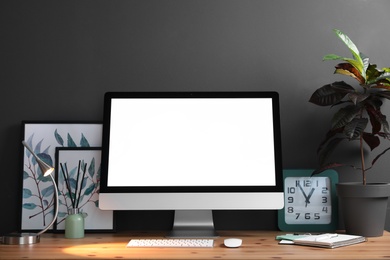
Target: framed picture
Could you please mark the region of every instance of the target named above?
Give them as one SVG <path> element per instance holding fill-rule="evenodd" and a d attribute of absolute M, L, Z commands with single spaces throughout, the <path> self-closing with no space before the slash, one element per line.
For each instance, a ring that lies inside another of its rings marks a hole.
<path fill-rule="evenodd" d="M 85 216 L 85 231 L 96 231 L 100 232 L 105 231 L 114 231 L 114 226 L 113 211 L 104 211 L 99 209 L 98 204 L 98 196 L 100 185 L 101 157 L 101 148 L 93 147 L 56 147 L 56 173 L 59 196 L 59 211 L 55 227 L 56 230 L 65 230 L 65 219 L 68 214 L 68 209 L 74 208 L 78 208 L 81 213 Z"/>
<path fill-rule="evenodd" d="M 23 135 L 22 137 L 26 142 L 40 158 L 51 166 L 55 166 L 55 153 L 57 147 L 101 147 L 102 143 L 102 123 L 86 122 L 32 122 L 22 121 Z M 53 220 L 54 202 L 54 189 L 50 179 L 43 176 L 35 160 L 27 150 L 23 148 L 22 183 L 21 224 L 21 230 L 25 232 L 33 232 L 41 230 Z"/>

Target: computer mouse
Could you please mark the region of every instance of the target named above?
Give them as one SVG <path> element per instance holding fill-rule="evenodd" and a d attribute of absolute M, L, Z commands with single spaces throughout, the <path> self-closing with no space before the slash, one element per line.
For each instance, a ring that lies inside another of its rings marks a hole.
<path fill-rule="evenodd" d="M 240 246 L 241 246 L 242 242 L 242 239 L 236 238 L 228 238 L 224 240 L 224 245 L 227 247 L 232 248 L 236 248 Z"/>

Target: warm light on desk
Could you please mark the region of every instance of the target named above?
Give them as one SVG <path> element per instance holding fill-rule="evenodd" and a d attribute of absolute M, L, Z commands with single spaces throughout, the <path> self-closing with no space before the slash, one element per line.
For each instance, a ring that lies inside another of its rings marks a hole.
<path fill-rule="evenodd" d="M 153 248 L 126 248 L 127 242 L 120 243 L 116 242 L 111 243 L 98 243 L 79 245 L 63 248 L 62 252 L 66 254 L 84 257 L 91 257 L 99 259 L 100 258 L 106 259 L 109 258 L 117 258 L 119 259 L 125 256 L 141 256 L 147 254 L 146 250 L 147 251 L 153 251 Z M 118 255 L 113 257 L 113 252 Z"/>

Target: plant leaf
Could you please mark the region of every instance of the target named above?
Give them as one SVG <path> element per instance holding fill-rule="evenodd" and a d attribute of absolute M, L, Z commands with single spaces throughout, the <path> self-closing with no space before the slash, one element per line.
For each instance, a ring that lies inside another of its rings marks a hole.
<path fill-rule="evenodd" d="M 73 140 L 69 133 L 67 135 L 67 143 L 68 147 L 77 147 L 77 146 Z"/>
<path fill-rule="evenodd" d="M 377 69 L 377 65 L 373 64 L 369 64 L 369 65 L 366 71 L 367 77 L 367 84 L 374 84 L 377 80 L 378 82 L 377 78 L 381 75 L 381 72 Z"/>
<path fill-rule="evenodd" d="M 77 167 L 72 168 L 69 172 L 68 171 L 69 177 L 74 178 L 78 177 L 77 176 Z"/>
<path fill-rule="evenodd" d="M 361 84 L 363 84 L 365 83 L 365 79 L 363 78 L 361 74 L 354 66 L 349 63 L 341 63 L 334 67 L 336 68 L 336 69 L 334 73 L 353 77 L 355 79 Z"/>
<path fill-rule="evenodd" d="M 364 63 L 363 60 L 368 58 L 363 55 L 361 55 L 361 54 L 357 47 L 349 37 L 341 31 L 337 29 L 332 30 L 336 33 L 336 34 L 344 43 L 349 49 L 353 56 L 356 61 L 357 62 L 352 63 L 350 62 L 360 73 L 364 79 L 366 79 L 366 75 L 365 68 L 368 64 L 368 60 L 367 59 Z"/>
<path fill-rule="evenodd" d="M 30 176 L 26 171 L 25 171 L 23 171 L 23 180 L 25 180 L 31 177 Z"/>
<path fill-rule="evenodd" d="M 377 80 L 377 81 L 385 79 L 390 79 L 390 72 L 385 72 L 383 73 L 375 79 Z"/>
<path fill-rule="evenodd" d="M 42 140 L 37 143 L 37 144 L 33 149 L 35 154 L 38 155 L 38 158 L 40 153 L 41 153 L 41 146 L 43 139 Z M 35 165 L 37 164 L 36 159 L 33 155 L 32 160 L 32 164 Z"/>
<path fill-rule="evenodd" d="M 34 203 L 24 203 L 22 207 L 25 209 L 31 210 L 36 208 L 38 206 Z"/>
<path fill-rule="evenodd" d="M 95 173 L 95 158 L 92 158 L 90 165 L 88 168 L 88 172 L 91 177 L 93 178 L 93 177 Z"/>
<path fill-rule="evenodd" d="M 386 116 L 381 113 L 380 108 L 374 108 L 374 107 L 370 105 L 366 105 L 366 110 L 369 116 L 372 127 L 372 133 L 374 134 L 379 133 L 381 129 L 387 134 L 389 134 L 389 125 L 386 119 Z"/>
<path fill-rule="evenodd" d="M 76 179 L 72 178 L 69 178 L 69 184 L 71 189 L 75 190 L 77 184 Z"/>
<path fill-rule="evenodd" d="M 23 188 L 23 198 L 30 198 L 32 195 L 32 193 L 30 189 Z"/>
<path fill-rule="evenodd" d="M 343 127 L 350 123 L 360 112 L 360 107 L 354 105 L 351 105 L 341 108 L 337 113 L 336 112 L 332 119 L 332 129 L 335 129 Z"/>
<path fill-rule="evenodd" d="M 32 142 L 34 135 L 33 133 L 29 138 L 28 137 L 27 143 L 31 148 L 32 146 Z M 32 154 L 30 152 L 28 149 L 25 149 L 26 156 L 29 158 L 30 158 Z"/>
<path fill-rule="evenodd" d="M 53 165 L 53 161 L 50 155 L 46 153 L 40 153 L 36 155 L 38 156 L 38 157 L 47 164 L 51 166 Z"/>
<path fill-rule="evenodd" d="M 55 138 L 58 143 L 59 144 L 61 145 L 59 146 L 64 146 L 64 142 L 63 139 L 58 133 L 57 128 L 54 133 Z"/>
<path fill-rule="evenodd" d="M 90 147 L 90 145 L 88 141 L 82 133 L 81 135 L 80 146 L 83 147 Z"/>
<path fill-rule="evenodd" d="M 309 101 L 310 102 L 316 104 L 316 105 L 325 106 L 333 105 L 339 102 L 349 93 L 355 92 L 355 89 L 351 86 L 342 81 L 338 82 L 335 82 L 331 84 L 324 85 L 324 86 L 316 90 L 312 95 Z"/>
<path fill-rule="evenodd" d="M 88 181 L 88 179 L 86 176 L 82 181 L 82 186 L 80 188 L 81 190 L 84 189 Z"/>
<path fill-rule="evenodd" d="M 42 190 L 41 192 L 43 197 L 46 197 L 52 195 L 54 192 L 54 188 L 53 186 L 49 186 L 49 187 L 42 189 Z"/>
<path fill-rule="evenodd" d="M 68 214 L 65 212 L 58 212 L 58 216 L 62 218 L 66 217 Z"/>
<path fill-rule="evenodd" d="M 34 148 L 34 153 L 37 154 L 41 153 L 41 147 L 43 140 L 42 138 L 36 145 Z"/>
<path fill-rule="evenodd" d="M 363 93 L 356 92 L 352 93 L 348 93 L 347 95 L 348 97 L 355 105 L 365 100 L 370 97 L 370 94 L 366 93 Z"/>
<path fill-rule="evenodd" d="M 375 134 L 363 133 L 363 138 L 367 145 L 370 147 L 371 151 L 373 150 L 380 145 L 380 141 L 379 137 L 374 135 Z"/>
<path fill-rule="evenodd" d="M 328 54 L 323 57 L 323 61 L 332 60 L 337 60 L 346 61 L 348 65 L 349 64 L 352 65 L 358 72 L 361 76 L 360 70 L 357 67 L 361 66 L 359 62 L 360 61 L 358 61 L 354 59 L 348 58 L 333 54 Z"/>
<path fill-rule="evenodd" d="M 347 58 L 334 54 L 328 54 L 323 57 L 323 61 L 332 60 L 343 60 Z"/>
<path fill-rule="evenodd" d="M 91 183 L 89 187 L 85 190 L 84 195 L 89 195 L 93 192 L 95 188 L 95 184 L 93 183 Z"/>
<path fill-rule="evenodd" d="M 50 144 L 47 148 L 42 151 L 42 153 L 44 153 L 49 154 Z"/>
<path fill-rule="evenodd" d="M 360 52 L 359 54 L 363 62 L 363 71 L 365 74 L 365 78 L 367 82 L 367 77 L 366 73 L 369 66 L 370 66 L 369 59 L 369 58 L 362 53 Z"/>
<path fill-rule="evenodd" d="M 353 140 L 359 138 L 361 134 L 362 134 L 368 123 L 368 119 L 366 118 L 354 118 L 353 120 L 346 125 L 344 129 L 344 133 L 347 137 L 349 140 Z"/>

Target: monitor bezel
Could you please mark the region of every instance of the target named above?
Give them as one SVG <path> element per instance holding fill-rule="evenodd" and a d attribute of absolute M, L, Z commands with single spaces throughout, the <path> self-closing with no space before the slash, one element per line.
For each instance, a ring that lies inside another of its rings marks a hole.
<path fill-rule="evenodd" d="M 281 135 L 279 96 L 277 92 L 269 91 L 252 91 L 250 92 L 107 92 L 104 97 L 104 110 L 103 129 L 102 152 L 102 162 L 100 188 L 100 193 L 203 193 L 207 192 L 212 193 L 219 192 L 283 192 L 282 169 L 282 158 Z M 111 113 L 111 104 L 113 99 L 123 99 L 141 98 L 229 98 L 268 98 L 272 99 L 274 142 L 275 174 L 275 185 L 269 186 L 187 186 L 141 187 L 119 186 L 112 187 L 107 185 L 108 177 L 107 173 L 109 160 L 110 127 Z"/>

